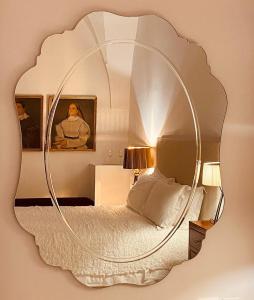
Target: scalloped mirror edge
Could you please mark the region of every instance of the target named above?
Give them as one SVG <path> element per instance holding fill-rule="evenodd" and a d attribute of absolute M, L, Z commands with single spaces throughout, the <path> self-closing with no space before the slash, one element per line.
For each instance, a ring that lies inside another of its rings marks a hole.
<path fill-rule="evenodd" d="M 79 53 L 84 53 L 84 49 L 76 52 L 75 55 L 74 63 L 69 64 L 61 74 L 67 74 L 61 84 L 62 76 L 58 74 L 54 75 L 57 79 L 46 92 L 42 90 L 38 91 L 44 95 L 53 94 L 55 95 L 49 111 L 48 123 L 41 126 L 41 131 L 45 132 L 44 156 L 48 187 L 52 202 L 62 219 L 63 223 L 59 226 L 66 225 L 72 236 L 70 239 L 73 246 L 79 248 L 79 251 L 87 251 L 90 255 L 98 258 L 101 262 L 96 264 L 94 269 L 104 268 L 106 264 L 113 275 L 111 277 L 106 275 L 98 275 L 96 270 L 95 270 L 97 281 L 91 276 L 82 276 L 84 269 L 79 273 L 71 267 L 63 264 L 54 257 L 50 262 L 48 249 L 46 245 L 42 245 L 42 241 L 27 224 L 25 226 L 24 215 L 16 212 L 16 207 L 20 206 L 17 200 L 26 198 L 22 189 L 18 189 L 15 210 L 16 216 L 21 226 L 27 231 L 35 235 L 35 240 L 40 249 L 41 256 L 46 263 L 50 265 L 60 266 L 64 269 L 68 269 L 72 271 L 73 275 L 82 283 L 89 286 L 106 286 L 123 283 L 143 285 L 152 284 L 160 280 L 166 276 L 173 266 L 183 262 L 179 260 L 169 268 L 160 272 L 156 269 L 149 272 L 149 256 L 153 257 L 154 253 L 160 250 L 174 235 L 177 230 L 182 224 L 192 204 L 195 193 L 195 189 L 198 183 L 201 169 L 201 144 L 202 146 L 202 163 L 206 163 L 206 170 L 202 168 L 203 184 L 209 187 L 219 187 L 219 193 L 217 188 L 216 192 L 212 192 L 209 194 L 220 198 L 215 217 L 208 220 L 203 220 L 209 223 L 193 223 L 188 230 L 191 238 L 191 230 L 195 231 L 195 227 L 206 230 L 213 226 L 217 221 L 222 212 L 224 201 L 224 195 L 220 184 L 209 181 L 208 175 L 216 173 L 208 167 L 207 161 L 219 161 L 219 147 L 221 134 L 226 111 L 227 103 L 222 101 L 221 93 L 226 100 L 226 93 L 222 86 L 219 82 L 211 73 L 204 50 L 194 42 L 180 36 L 171 24 L 167 21 L 157 16 L 124 17 L 105 12 L 95 12 L 87 15 L 79 21 L 72 31 L 66 31 L 60 35 L 54 35 L 47 38 L 43 43 L 40 56 L 38 56 L 36 66 L 25 73 L 21 78 L 17 86 L 16 91 L 17 97 L 27 99 L 27 94 L 39 94 L 33 88 L 29 89 L 29 79 L 27 73 L 31 76 L 42 62 L 51 41 L 56 48 L 54 54 L 58 48 L 65 45 L 64 36 L 69 36 L 70 40 L 76 42 L 80 39 L 79 43 L 83 43 L 84 36 L 81 36 L 79 31 L 76 37 L 70 38 L 71 33 L 73 32 L 83 24 L 88 22 L 83 22 L 86 17 L 93 16 L 93 21 L 97 24 L 102 21 L 95 18 L 96 14 L 103 14 L 113 16 L 112 24 L 115 25 L 116 20 L 114 16 L 127 20 L 128 19 L 149 18 L 153 18 L 167 25 L 175 37 L 179 42 L 184 49 L 182 54 L 173 58 L 165 52 L 168 48 L 160 49 L 154 46 L 151 41 L 145 42 L 132 41 L 133 45 L 161 55 L 161 56 L 177 77 L 185 93 L 193 117 L 195 132 L 195 146 L 193 149 L 193 139 L 192 145 L 188 144 L 193 137 L 188 131 L 181 131 L 183 128 L 175 128 L 173 132 L 163 131 L 164 128 L 157 129 L 157 138 L 163 133 L 157 144 L 157 168 L 168 178 L 176 178 L 177 182 L 192 185 L 192 189 L 177 221 L 161 242 L 151 250 L 141 255 L 128 257 L 107 256 L 98 254 L 94 249 L 87 248 L 72 228 L 60 207 L 52 183 L 52 177 L 49 171 L 47 156 L 50 152 L 52 131 L 51 130 L 56 110 L 67 81 L 75 70 L 79 63 L 97 52 L 101 52 L 101 56 L 109 60 L 104 65 L 106 75 L 108 94 L 110 110 L 114 104 L 115 96 L 111 94 L 110 79 L 110 73 L 107 69 L 111 58 L 107 53 L 106 48 L 111 45 L 120 43 L 131 44 L 129 39 L 120 39 L 117 35 L 117 30 L 113 31 L 110 33 L 114 38 L 113 40 L 107 39 L 105 32 L 104 34 L 105 42 L 98 41 L 103 37 L 98 35 L 93 46 L 89 52 L 86 48 L 86 55 Z M 212 85 L 208 92 L 213 93 L 210 99 L 215 99 L 219 92 L 213 87 L 217 84 L 221 99 L 218 96 L 218 103 L 222 109 L 217 117 L 218 107 L 204 107 L 204 103 L 197 101 L 198 97 L 207 92 L 204 88 L 200 94 L 197 85 L 193 88 L 192 82 L 188 78 L 189 73 L 193 70 L 188 63 L 189 56 L 185 53 L 187 50 L 193 53 L 195 49 L 197 53 L 193 54 L 192 58 L 201 57 L 202 65 L 198 71 L 205 73 L 204 77 L 210 77 L 206 80 Z M 166 163 L 168 155 L 172 156 L 181 149 L 183 157 L 188 157 L 183 162 L 188 170 L 185 174 L 181 174 L 176 170 L 176 166 L 172 166 L 172 162 Z M 139 268 L 136 274 L 127 274 L 119 276 L 113 273 L 112 269 L 115 263 L 124 263 L 125 265 L 132 264 L 137 261 Z M 206 208 L 206 212 L 203 211 L 203 218 L 206 218 L 206 214 L 209 215 L 209 200 L 201 206 Z M 199 121 L 200 119 L 201 135 L 204 131 L 207 135 L 202 136 L 202 143 L 200 134 Z M 182 76 L 182 65 L 187 64 L 185 72 Z M 45 121 L 46 110 L 44 105 L 43 117 Z M 192 245 L 188 244 L 189 250 L 188 256 L 191 257 L 190 249 Z M 211 123 L 215 120 L 217 126 L 211 126 Z M 23 150 L 31 150 L 31 147 L 25 148 L 23 143 Z M 209 110 L 211 117 L 211 121 L 207 118 Z M 127 30 L 119 27 L 119 32 Z M 23 88 L 22 90 L 20 82 L 23 79 Z M 43 77 L 37 76 L 43 83 Z M 54 42 L 54 38 L 57 40 L 58 44 Z M 25 182 L 22 179 L 20 185 Z M 144 267 L 140 267 L 144 261 Z M 129 32 L 125 33 L 128 38 Z M 59 86 L 57 93 L 56 86 Z M 150 142 L 146 140 L 146 145 Z M 18 105 L 22 102 L 17 101 Z M 142 28 L 141 32 L 146 30 Z M 53 47 L 50 51 L 54 51 Z M 217 127 L 215 131 L 213 127 Z M 22 136 L 24 141 L 23 131 Z M 144 27 L 146 25 L 140 24 Z M 46 74 L 44 69 L 44 76 Z M 190 152 L 192 157 L 190 158 Z"/>

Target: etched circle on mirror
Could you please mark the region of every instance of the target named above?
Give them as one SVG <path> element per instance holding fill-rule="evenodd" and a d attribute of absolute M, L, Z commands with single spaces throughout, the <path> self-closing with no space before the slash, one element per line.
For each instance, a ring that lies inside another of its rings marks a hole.
<path fill-rule="evenodd" d="M 106 12 L 94 12 L 84 17 L 73 30 L 46 38 L 36 65 L 22 76 L 16 88 L 16 99 L 23 141 L 32 141 L 39 123 L 32 120 L 36 113 L 36 99 L 43 99 L 43 108 L 40 117 L 44 146 L 41 152 L 24 152 L 15 210 L 18 221 L 28 231 L 34 235 L 42 256 L 47 263 L 70 270 L 79 281 L 88 286 L 107 286 L 119 283 L 125 283 L 145 285 L 154 283 L 165 277 L 172 267 L 195 256 L 199 252 L 204 236 L 200 236 L 198 244 L 191 244 L 194 232 L 205 232 L 217 222 L 222 212 L 224 199 L 220 176 L 219 150 L 222 130 L 227 104 L 225 91 L 220 83 L 211 73 L 203 49 L 196 44 L 180 37 L 168 22 L 156 16 L 124 17 Z M 25 198 L 32 198 L 37 206 L 20 207 Z M 29 171 L 34 172 L 35 184 L 30 188 L 28 182 Z M 54 207 L 46 204 L 49 198 Z M 30 166 L 33 154 L 34 168 Z M 41 178 L 44 167 L 46 176 Z"/>

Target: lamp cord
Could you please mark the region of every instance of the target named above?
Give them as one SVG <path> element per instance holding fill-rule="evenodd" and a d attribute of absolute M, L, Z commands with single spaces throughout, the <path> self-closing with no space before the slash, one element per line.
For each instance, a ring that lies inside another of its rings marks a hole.
<path fill-rule="evenodd" d="M 218 221 L 221 208 L 223 197 L 224 199 L 224 194 L 222 188 L 220 187 L 221 194 L 217 209 L 215 217 L 214 222 L 215 223 Z"/>

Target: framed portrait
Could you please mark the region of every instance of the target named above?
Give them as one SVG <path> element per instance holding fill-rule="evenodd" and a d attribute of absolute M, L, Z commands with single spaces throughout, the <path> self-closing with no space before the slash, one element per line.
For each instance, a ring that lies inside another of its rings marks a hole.
<path fill-rule="evenodd" d="M 15 95 L 16 108 L 20 124 L 22 136 L 22 149 L 25 151 L 42 151 L 42 131 L 43 109 L 43 95 Z"/>
<path fill-rule="evenodd" d="M 97 98 L 96 96 L 84 95 L 80 96 L 72 95 L 62 95 L 58 103 L 52 125 L 51 140 L 51 150 L 58 151 L 96 151 L 96 120 Z M 49 109 L 51 107 L 54 95 L 48 95 L 48 101 Z"/>

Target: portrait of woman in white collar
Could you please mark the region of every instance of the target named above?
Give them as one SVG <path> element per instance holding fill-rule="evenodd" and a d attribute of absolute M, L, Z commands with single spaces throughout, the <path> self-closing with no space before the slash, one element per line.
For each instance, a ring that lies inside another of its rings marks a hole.
<path fill-rule="evenodd" d="M 42 151 L 42 103 L 43 97 L 40 95 L 15 95 L 16 109 L 20 125 L 22 141 L 22 149 L 25 151 Z"/>
<path fill-rule="evenodd" d="M 87 149 L 87 142 L 91 134 L 90 127 L 84 119 L 82 111 L 77 103 L 70 103 L 68 109 L 67 118 L 62 121 L 56 125 L 56 133 L 55 140 L 52 147 L 59 149 L 79 150 L 83 150 Z"/>

